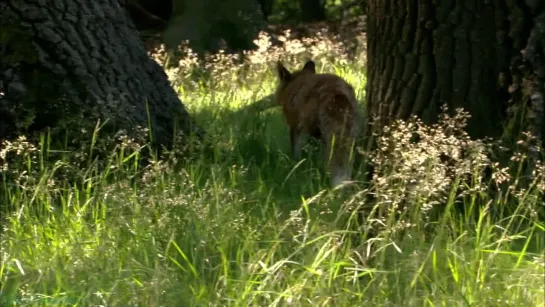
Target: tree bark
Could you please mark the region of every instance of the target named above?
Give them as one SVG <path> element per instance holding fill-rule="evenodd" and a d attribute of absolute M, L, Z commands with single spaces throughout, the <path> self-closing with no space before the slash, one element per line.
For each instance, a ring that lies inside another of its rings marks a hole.
<path fill-rule="evenodd" d="M 531 98 L 532 129 L 543 140 L 543 82 L 545 78 L 545 15 L 544 1 L 489 0 L 401 1 L 395 0 L 370 0 L 368 10 L 368 76 L 366 121 L 365 134 L 380 133 L 382 128 L 396 118 L 406 119 L 414 114 L 427 123 L 436 122 L 440 106 L 446 104 L 451 111 L 461 107 L 471 114 L 466 131 L 473 137 L 500 137 L 504 131 L 504 125 L 509 116 L 509 104 L 529 102 L 527 98 L 515 101 L 516 94 L 521 91 Z M 531 81 L 532 87 L 522 86 L 524 78 Z M 521 73 L 520 66 L 526 67 L 528 73 Z"/>
<path fill-rule="evenodd" d="M 130 133 L 136 126 L 151 127 L 154 144 L 170 146 L 175 130 L 187 133 L 193 131 L 200 135 L 202 131 L 195 125 L 170 84 L 164 71 L 146 52 L 135 27 L 118 0 L 76 0 L 32 1 L 10 0 L 0 4 L 1 23 L 2 33 L 0 37 L 1 46 L 0 73 L 3 95 L 0 99 L 0 137 L 12 136 L 18 132 L 28 132 L 65 124 L 81 116 L 92 123 L 99 119 L 103 122 L 109 119 L 110 128 L 116 130 L 123 129 Z"/>
<path fill-rule="evenodd" d="M 274 3 L 274 0 L 258 0 L 258 2 L 260 6 L 262 14 L 265 20 L 267 21 L 272 12 Z"/>
<path fill-rule="evenodd" d="M 172 15 L 173 7 L 172 0 L 157 2 L 159 1 L 145 0 L 120 0 L 125 1 L 124 6 L 129 13 L 133 22 L 138 30 L 148 30 L 152 29 L 163 30 L 168 25 L 168 21 Z"/>

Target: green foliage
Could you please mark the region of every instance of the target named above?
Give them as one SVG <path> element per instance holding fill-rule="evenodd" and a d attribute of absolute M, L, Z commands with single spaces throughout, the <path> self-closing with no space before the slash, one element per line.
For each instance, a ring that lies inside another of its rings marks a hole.
<path fill-rule="evenodd" d="M 0 157 L 11 156 L 0 177 L 3 232 L 0 238 L 0 304 L 79 306 L 327 306 L 333 304 L 340 306 L 540 306 L 544 304 L 543 287 L 544 225 L 535 212 L 542 209 L 544 170 L 529 187 L 523 187 L 509 169 L 517 169 L 520 160 L 513 160 L 507 170 L 498 169 L 479 146 L 479 142 L 465 139 L 459 125 L 446 121 L 442 126 L 426 127 L 413 123 L 399 123 L 399 127 L 393 127 L 382 151 L 372 155 L 379 172 L 368 190 L 359 182 L 342 190 L 329 190 L 317 147 L 308 144 L 304 162 L 290 160 L 287 131 L 278 108 L 256 112 L 253 102 L 271 94 L 277 84 L 272 64 L 279 54 L 265 48 L 239 67 L 218 56 L 205 80 L 188 80 L 177 77 L 183 67 L 167 71 L 192 115 L 209 133 L 205 146 L 181 139 L 171 154 L 160 159 L 151 157 L 146 165 L 140 163 L 146 150 L 146 136 L 133 140 L 122 136 L 106 143 L 97 131 L 67 135 L 87 141 L 85 147 L 68 151 L 45 138 L 35 147 L 23 138 L 2 148 Z M 314 53 L 318 72 L 337 72 L 352 83 L 360 100 L 364 99 L 366 82 L 361 58 L 350 64 L 332 48 L 329 55 Z M 307 56 L 296 49 L 299 41 L 281 50 L 291 68 Z M 440 159 L 442 150 L 460 160 L 451 168 Z M 421 133 L 422 141 L 413 144 L 405 131 Z M 481 175 L 485 166 L 493 169 L 492 179 L 485 181 Z M 107 153 L 105 160 L 94 159 L 96 151 Z M 365 210 L 363 221 L 354 213 L 357 208 Z M 364 177 L 359 167 L 355 170 L 356 181 Z M 509 205 L 514 207 L 512 212 L 503 209 Z M 497 193 L 488 193 L 490 185 Z M 373 195 L 379 202 L 369 202 Z"/>
<path fill-rule="evenodd" d="M 275 0 L 273 6 L 273 12 L 269 20 L 273 23 L 295 23 L 301 19 L 301 14 L 300 10 L 299 1 L 287 0 Z"/>
<path fill-rule="evenodd" d="M 326 19 L 329 21 L 339 22 L 340 21 L 345 22 L 360 19 L 366 14 L 366 10 L 367 0 L 326 0 L 322 2 L 325 12 Z M 303 16 L 301 0 L 296 1 L 284 0 L 274 0 L 272 16 L 268 19 L 273 23 L 280 23 L 295 24 L 301 22 Z"/>
<path fill-rule="evenodd" d="M 192 48 L 199 53 L 205 51 L 217 51 L 221 46 L 221 40 L 225 41 L 228 48 L 234 50 L 249 49 L 253 48 L 252 41 L 265 26 L 264 18 L 261 13 L 257 0 L 243 0 L 231 1 L 209 0 L 198 1 L 186 0 L 176 0 L 174 4 L 174 12 L 168 26 L 163 35 L 164 41 L 168 48 L 173 48 L 185 40 L 189 40 Z"/>
<path fill-rule="evenodd" d="M 333 1 L 328 1 L 326 8 L 327 15 L 329 20 L 346 24 L 362 22 L 364 18 L 367 14 L 367 0 L 337 0 Z"/>

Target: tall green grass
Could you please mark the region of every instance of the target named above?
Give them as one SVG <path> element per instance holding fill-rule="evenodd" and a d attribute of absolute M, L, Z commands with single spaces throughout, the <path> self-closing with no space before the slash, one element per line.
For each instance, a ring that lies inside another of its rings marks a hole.
<path fill-rule="evenodd" d="M 10 152 L 13 158 L 3 173 L 2 220 L 0 286 L 1 306 L 379 306 L 544 306 L 544 225 L 535 212 L 542 206 L 542 180 L 523 190 L 509 183 L 492 195 L 478 188 L 480 183 L 455 178 L 448 186 L 430 190 L 427 198 L 414 198 L 396 213 L 383 208 L 398 201 L 410 187 L 410 180 L 400 181 L 387 191 L 379 183 L 365 191 L 360 183 L 340 191 L 329 189 L 316 146 L 309 145 L 306 160 L 300 163 L 289 158 L 287 129 L 277 107 L 258 112 L 248 106 L 274 91 L 275 79 L 271 72 L 265 69 L 258 79 L 244 79 L 238 84 L 216 85 L 203 81 L 189 91 L 185 85 L 178 85 L 183 101 L 195 118 L 207 131 L 212 149 L 178 148 L 183 154 L 160 160 L 152 158 L 144 167 L 138 162 L 147 149 L 144 143 L 121 139 L 115 147 L 109 147 L 105 161 L 96 161 L 90 153 L 101 150 L 99 129 L 89 132 L 88 147 L 80 152 L 67 152 L 65 148 L 53 148 L 46 135 L 35 148 L 24 140 L 12 143 L 4 152 Z M 365 79 L 356 63 L 319 68 L 340 73 L 353 84 L 360 99 L 364 97 Z M 390 197 L 375 208 L 364 208 L 363 222 L 355 212 L 358 207 L 372 207 L 371 192 Z M 391 173 L 382 173 L 383 178 L 398 178 L 393 167 Z M 501 210 L 508 204 L 516 208 L 506 213 Z M 360 171 L 355 172 L 356 181 L 364 178 Z M 379 206 L 382 213 L 373 213 Z"/>

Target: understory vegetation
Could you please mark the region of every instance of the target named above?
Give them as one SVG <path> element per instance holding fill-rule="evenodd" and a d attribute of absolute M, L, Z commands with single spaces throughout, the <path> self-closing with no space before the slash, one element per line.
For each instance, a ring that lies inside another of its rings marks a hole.
<path fill-rule="evenodd" d="M 64 140 L 51 140 L 46 133 L 37 141 L 23 138 L 1 145 L 1 171 L 0 306 L 471 306 L 544 306 L 544 240 L 543 203 L 545 164 L 538 160 L 531 175 L 520 168 L 528 161 L 530 135 L 523 135 L 509 162 L 499 164 L 490 141 L 470 139 L 463 131 L 467 115 L 459 110 L 432 127 L 415 120 L 395 123 L 379 141 L 377 151 L 367 152 L 361 143 L 358 147 L 353 183 L 334 190 L 330 189 L 316 141 L 307 144 L 304 161 L 293 161 L 289 155 L 289 135 L 278 107 L 273 106 L 270 99 L 276 85 L 275 62 L 279 58 L 291 69 L 298 68 L 308 57 L 317 62 L 317 71 L 338 73 L 354 86 L 363 113 L 366 81 L 364 37 L 357 38 L 361 47 L 349 52 L 334 35 L 324 31 L 312 39 L 293 39 L 288 31 L 276 39 L 282 43 L 273 45 L 269 36 L 262 34 L 256 42 L 259 48 L 242 59 L 222 52 L 202 61 L 186 47 L 182 47 L 183 59 L 166 72 L 187 109 L 208 134 L 203 145 L 181 135 L 174 149 L 159 158 L 149 151 L 147 127 L 141 127 L 141 138 L 129 139 L 121 132 L 113 138 L 102 137 L 99 122 L 95 129 L 69 132 Z M 363 161 L 372 163 L 375 171 L 370 183 L 365 182 Z M 77 137 L 85 142 L 75 149 L 66 141 Z M 158 52 L 157 60 L 164 64 L 164 53 Z"/>

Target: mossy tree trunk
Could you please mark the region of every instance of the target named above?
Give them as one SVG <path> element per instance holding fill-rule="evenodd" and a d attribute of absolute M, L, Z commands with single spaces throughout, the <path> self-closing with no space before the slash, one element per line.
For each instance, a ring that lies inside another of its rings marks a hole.
<path fill-rule="evenodd" d="M 310 22 L 323 21 L 326 19 L 325 2 L 324 0 L 300 0 L 299 4 L 301 12 L 301 17 L 303 22 Z"/>
<path fill-rule="evenodd" d="M 544 127 L 543 98 L 545 79 L 545 1 L 496 0 L 492 1 L 476 0 L 415 1 L 407 0 L 369 0 L 368 15 L 368 74 L 366 135 L 371 136 L 373 132 L 380 134 L 382 128 L 396 118 L 406 119 L 415 114 L 427 123 L 435 122 L 441 106 L 445 104 L 451 110 L 462 108 L 471 114 L 467 129 L 472 137 L 500 137 L 505 132 L 513 104 L 529 104 L 527 119 L 531 130 L 542 140 Z"/>
<path fill-rule="evenodd" d="M 188 133 L 192 130 L 201 135 L 201 130 L 196 127 L 168 80 L 164 70 L 148 56 L 135 27 L 118 0 L 78 0 L 32 1 L 10 0 L 0 3 L 1 43 L 0 75 L 3 95 L 0 99 L 0 138 L 62 125 L 70 126 L 74 121 L 96 123 L 96 119 L 109 120 L 108 127 L 114 131 L 122 129 L 130 133 L 137 126 L 146 127 L 150 124 L 155 144 L 170 146 L 175 130 Z"/>
<path fill-rule="evenodd" d="M 262 14 L 265 20 L 268 20 L 269 16 L 272 14 L 274 2 L 276 2 L 273 0 L 258 0 L 258 2 L 260 6 Z"/>

